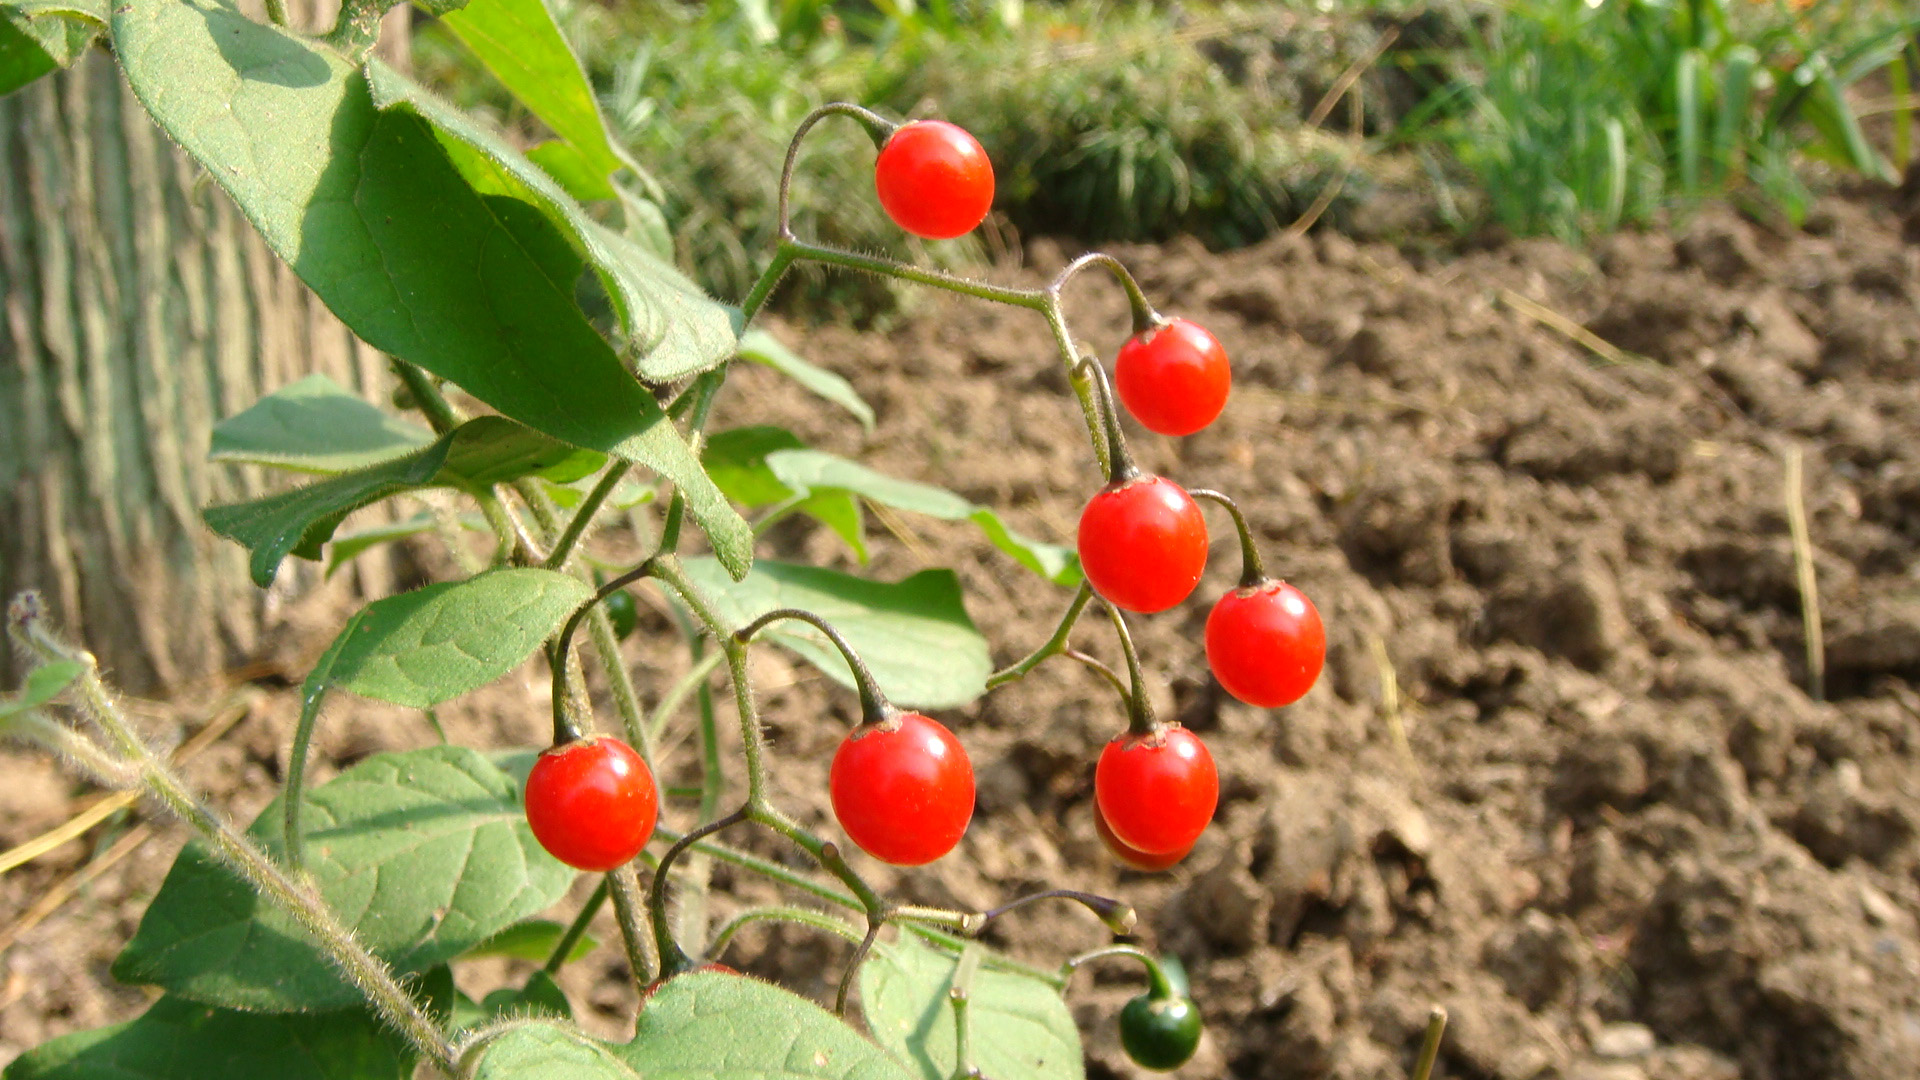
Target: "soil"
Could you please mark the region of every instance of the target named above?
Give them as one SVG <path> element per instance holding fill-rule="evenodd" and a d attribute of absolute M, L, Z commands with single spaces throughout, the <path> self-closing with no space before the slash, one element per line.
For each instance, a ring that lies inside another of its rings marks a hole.
<path fill-rule="evenodd" d="M 1236 578 L 1237 546 L 1219 519 L 1207 581 L 1186 607 L 1133 621 L 1159 707 L 1206 738 L 1223 772 L 1218 823 L 1173 873 L 1140 876 L 1106 858 L 1091 821 L 1091 761 L 1124 720 L 1113 693 L 1083 667 L 1061 662 L 950 715 L 979 772 L 979 814 L 957 854 L 926 870 L 874 873 L 875 881 L 910 899 L 982 908 L 1043 887 L 1077 886 L 1134 902 L 1144 943 L 1184 959 L 1210 1032 L 1185 1075 L 1275 1080 L 1404 1076 L 1434 1003 L 1452 1015 L 1440 1075 L 1489 1080 L 1906 1080 L 1920 1047 L 1920 253 L 1893 195 L 1831 198 L 1791 235 L 1713 210 L 1667 234 L 1616 236 L 1583 253 L 1548 241 L 1491 241 L 1464 251 L 1358 243 L 1331 232 L 1218 255 L 1191 244 L 1117 250 L 1159 306 L 1210 326 L 1235 359 L 1235 396 L 1218 424 L 1184 441 L 1134 434 L 1142 466 L 1238 496 L 1270 562 L 1317 601 L 1331 637 L 1326 675 L 1301 703 L 1273 712 L 1237 704 L 1209 680 L 1199 644 L 1208 602 Z M 721 402 L 719 424 L 782 423 L 817 444 L 1001 508 L 1026 534 L 1065 542 L 1097 475 L 1045 327 L 1032 313 L 937 297 L 877 333 L 777 325 L 798 351 L 848 376 L 880 416 L 870 437 L 764 369 L 741 370 Z M 0 990 L 0 1061 L 51 1035 L 129 1017 L 147 998 L 105 975 L 182 838 L 166 826 L 11 945 Z M 1066 596 L 1009 563 L 967 525 L 908 519 L 862 572 L 891 580 L 931 564 L 954 565 L 1001 663 L 1044 641 Z M 328 596 L 292 611 L 246 720 L 189 766 L 215 799 L 249 815 L 270 796 L 294 713 L 288 689 L 327 637 Z M 756 661 L 778 764 L 778 799 L 825 832 L 825 765 L 856 704 L 789 657 L 767 650 Z M 541 742 L 546 682 L 532 666 L 441 714 L 453 738 L 489 747 Z M 47 766 L 17 756 L 0 763 L 0 843 L 30 839 L 91 801 Z M 845 947 L 787 929 L 744 933 L 726 962 L 824 997 Z M 368 704 L 334 705 L 320 741 L 328 767 L 435 738 L 414 712 Z M 1121 1055 L 1111 1021 L 1139 978 L 1118 965 L 1080 976 L 1073 993 L 1094 1077 L 1139 1076 Z M 995 922 L 990 940 L 1048 965 L 1105 937 L 1079 908 L 1041 905 Z M 617 1035 L 634 1001 L 616 948 L 602 948 L 562 980 L 589 1027 Z M 9 921 L 116 839 L 125 822 L 0 878 L 0 918 Z M 1091 277 L 1070 290 L 1072 325 L 1105 356 L 1125 336 L 1125 305 Z M 654 702 L 688 665 L 666 642 L 667 617 L 644 607 L 633 655 L 643 696 Z M 1791 500 L 1803 504 L 1824 637 L 1825 702 L 1813 695 Z M 855 569 L 837 538 L 793 520 L 771 531 L 764 553 Z M 1039 240 L 996 277 L 1037 283 L 1066 260 L 1059 246 Z M 711 915 L 770 896 L 764 883 L 718 869 Z M 155 737 L 175 738 L 205 693 L 155 713 Z M 1112 639 L 1092 620 L 1075 641 L 1112 661 Z M 462 975 L 477 990 L 514 965 L 491 960 Z M 695 766 L 683 744 L 666 771 L 682 782 Z M 1564 331 L 1597 336 L 1604 359 Z"/>

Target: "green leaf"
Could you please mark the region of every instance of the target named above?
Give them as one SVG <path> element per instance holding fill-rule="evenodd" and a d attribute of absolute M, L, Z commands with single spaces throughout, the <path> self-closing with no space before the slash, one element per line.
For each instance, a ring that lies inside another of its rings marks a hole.
<path fill-rule="evenodd" d="M 765 331 L 748 330 L 739 341 L 738 354 L 742 357 L 769 367 L 787 376 L 812 393 L 840 406 L 860 420 L 864 429 L 871 433 L 875 419 L 873 411 L 846 379 L 803 359 Z"/>
<path fill-rule="evenodd" d="M 545 963 L 564 935 L 567 927 L 555 921 L 536 919 L 517 923 L 498 932 L 466 952 L 464 958 L 497 956 Z M 598 943 L 590 934 L 582 934 L 566 958 L 570 962 L 580 959 L 597 947 Z"/>
<path fill-rule="evenodd" d="M 304 817 L 308 870 L 322 898 L 362 942 L 404 974 L 426 970 L 457 957 L 502 929 L 545 909 L 563 896 L 576 874 L 540 849 L 525 821 L 515 780 L 476 751 L 451 745 L 373 756 L 308 793 Z M 182 997 L 225 1007 L 274 1012 L 340 1008 L 361 1001 L 361 994 L 337 973 L 308 933 L 278 906 L 263 899 L 196 840 L 184 848 L 112 971 L 124 983 L 158 985 Z M 283 815 L 278 799 L 255 820 L 250 832 L 271 854 L 280 853 Z"/>
<path fill-rule="evenodd" d="M 272 1015 L 216 1009 L 167 995 L 131 1022 L 67 1035 L 47 1043 L 18 1058 L 0 1074 L 4 1080 L 261 1080 L 406 1080 L 413 1075 L 414 1052 L 364 1008 L 313 1015 Z"/>
<path fill-rule="evenodd" d="M 987 1077 L 1020 1077 L 1024 1080 L 1081 1080 L 1085 1075 L 1083 1050 L 1072 1015 L 1057 988 L 1035 977 L 993 967 L 990 962 L 977 969 L 969 989 L 968 1023 L 972 1063 Z M 948 995 L 959 957 L 935 948 L 908 932 L 894 943 L 878 945 L 859 974 L 861 1004 L 874 1039 L 913 1066 L 925 1080 L 946 1080 L 954 1074 L 956 1051 L 954 1015 Z"/>
<path fill-rule="evenodd" d="M 490 992 L 479 1004 L 480 1010 L 490 1018 L 510 1015 L 527 1016 L 538 1014 L 563 1019 L 572 1019 L 571 1004 L 553 978 L 543 970 L 535 970 L 529 977 L 527 983 L 520 988 L 504 987 Z"/>
<path fill-rule="evenodd" d="M 614 305 L 624 331 L 626 356 L 643 378 L 662 383 L 714 367 L 734 354 L 740 334 L 740 313 L 713 301 L 676 269 L 594 219 L 551 177 L 495 134 L 376 60 L 366 69 L 376 106 L 390 113 L 413 113 L 432 125 L 455 167 L 483 195 L 505 197 L 535 208 L 562 233 L 576 254 L 597 271 Z"/>
<path fill-rule="evenodd" d="M 80 663 L 69 661 L 57 661 L 37 667 L 28 674 L 18 695 L 10 700 L 0 700 L 0 720 L 48 703 L 55 698 L 85 671 Z"/>
<path fill-rule="evenodd" d="M 59 68 L 69 67 L 91 48 L 105 27 L 106 12 L 104 3 L 97 4 L 89 0 L 10 0 L 0 4 L 0 96 L 8 94 Z"/>
<path fill-rule="evenodd" d="M 696 972 L 674 978 L 658 989 L 639 1012 L 633 1041 L 620 1049 L 620 1056 L 641 1075 L 653 1080 L 671 1077 L 725 1077 L 729 1080 L 828 1080 L 907 1080 L 897 1063 L 826 1010 L 780 987 L 750 977 L 714 972 Z"/>
<path fill-rule="evenodd" d="M 513 1026 L 487 1042 L 472 1075 L 473 1080 L 642 1080 L 641 1076 L 616 1056 L 617 1047 L 592 1039 L 574 1029 L 543 1021 L 531 1021 Z"/>
<path fill-rule="evenodd" d="M 413 708 L 429 708 L 481 687 L 515 668 L 592 595 L 592 588 L 570 575 L 538 568 L 508 568 L 485 572 L 463 581 L 433 584 L 374 602 L 352 616 L 306 681 L 308 694 L 329 686 Z"/>
<path fill-rule="evenodd" d="M 890 477 L 832 454 L 806 449 L 780 449 L 767 452 L 764 464 L 775 479 L 792 490 L 817 496 L 833 492 L 845 492 L 888 506 L 949 521 L 969 520 L 978 525 L 994 545 L 1029 569 L 1055 583 L 1066 586 L 1077 586 L 1081 575 L 1073 549 L 1029 539 L 1011 530 L 993 509 L 972 503 L 944 489 Z"/>
<path fill-rule="evenodd" d="M 10 94 L 60 67 L 34 34 L 29 34 L 21 24 L 25 22 L 9 12 L 0 11 L 0 95 Z"/>
<path fill-rule="evenodd" d="M 314 473 L 337 474 L 377 464 L 422 448 L 434 440 L 433 432 L 390 415 L 341 387 L 327 376 L 316 372 L 265 397 L 247 409 L 216 424 L 212 431 L 210 461 L 252 463 Z"/>
<path fill-rule="evenodd" d="M 348 513 L 384 498 L 425 487 L 445 486 L 473 492 L 494 484 L 529 475 L 574 479 L 596 470 L 605 460 L 595 452 L 578 450 L 502 417 L 488 416 L 469 421 L 417 452 L 291 490 L 243 503 L 208 507 L 202 514 L 211 529 L 251 550 L 251 576 L 262 588 L 270 585 L 287 554 L 318 560 L 322 547 Z"/>
<path fill-rule="evenodd" d="M 568 186 L 576 197 L 610 199 L 616 195 L 607 177 L 622 166 L 613 148 L 590 84 L 544 0 L 473 0 L 466 7 L 439 20 L 498 78 L 503 85 L 556 134 L 578 164 L 575 181 L 583 187 Z"/>
<path fill-rule="evenodd" d="M 551 250 L 569 245 L 557 232 L 512 211 L 522 203 L 484 198 L 458 173 L 431 126 L 409 109 L 376 110 L 366 77 L 325 44 L 247 18 L 225 0 L 123 0 L 111 19 L 115 50 L 133 90 L 157 122 L 232 196 L 265 240 L 355 333 L 374 347 L 439 374 L 505 415 L 558 439 L 649 467 L 674 481 L 730 572 L 744 575 L 751 562 L 751 532 L 699 468 L 696 454 L 588 320 L 574 299 L 575 279 L 555 277 Z M 685 327 L 660 325 L 662 340 L 688 337 Z M 682 308 L 655 311 L 663 324 Z"/>
<path fill-rule="evenodd" d="M 775 608 L 800 607 L 817 613 L 841 632 L 870 668 L 885 693 L 899 705 L 922 708 L 957 707 L 983 695 L 991 666 L 987 644 L 966 614 L 956 575 L 947 570 L 925 570 L 896 583 L 876 582 L 820 568 L 761 560 L 746 580 L 732 583 L 711 559 L 689 559 L 686 572 L 709 594 L 724 619 L 736 626 Z M 833 646 L 811 626 L 788 619 L 769 628 L 764 636 L 794 651 L 844 686 L 853 686 L 851 671 Z"/>
<path fill-rule="evenodd" d="M 776 506 L 757 526 L 756 531 L 764 530 L 772 521 L 790 512 L 806 513 L 826 525 L 846 541 L 863 564 L 867 559 L 863 516 L 857 500 L 842 491 L 825 491 L 815 494 L 797 492 L 779 480 L 768 464 L 768 455 L 778 451 L 805 447 L 796 435 L 778 426 L 751 426 L 714 433 L 703 448 L 703 463 L 724 493 L 734 501 L 748 507 Z"/>
<path fill-rule="evenodd" d="M 365 551 L 379 545 L 432 531 L 436 523 L 432 513 L 423 512 L 403 520 L 356 531 L 350 534 L 334 536 L 327 547 L 327 562 L 325 576 L 329 577 L 342 566 Z M 481 522 L 479 529 L 487 527 Z"/>

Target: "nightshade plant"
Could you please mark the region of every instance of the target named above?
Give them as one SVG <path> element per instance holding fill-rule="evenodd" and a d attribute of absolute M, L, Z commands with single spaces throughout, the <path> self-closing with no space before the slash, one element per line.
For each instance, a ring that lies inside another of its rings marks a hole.
<path fill-rule="evenodd" d="M 305 681 L 282 796 L 243 832 L 204 804 L 135 731 L 88 654 L 62 640 L 32 593 L 9 605 L 9 632 L 36 667 L 0 713 L 7 735 L 46 747 L 103 784 L 140 788 L 199 835 L 183 850 L 112 972 L 160 995 L 137 1020 L 56 1039 L 12 1063 L 5 1080 L 198 1080 L 279 1075 L 295 1059 L 329 1080 L 410 1076 L 610 1078 L 655 1075 L 1064 1078 L 1083 1075 L 1079 1035 L 1061 996 L 1074 969 L 1101 956 L 1144 962 L 1151 1006 L 1130 1007 L 1125 1046 L 1148 1067 L 1184 1062 L 1200 1034 L 1198 1011 L 1152 956 L 1122 942 L 1041 970 L 972 941 L 988 922 L 1035 900 L 1077 902 L 1122 936 L 1135 922 L 1125 902 L 1060 888 L 976 912 L 908 905 L 879 895 L 838 842 L 813 834 L 769 799 L 770 757 L 750 680 L 750 646 L 783 645 L 858 693 L 862 718 L 834 759 L 832 804 L 848 840 L 878 860 L 917 865 L 948 854 L 968 825 L 975 792 L 962 738 L 915 710 L 957 707 L 1065 655 L 1078 618 L 1100 597 L 1127 665 L 1107 670 L 1128 720 L 1098 765 L 1099 828 L 1127 864 L 1163 869 L 1182 858 L 1212 817 L 1219 782 L 1198 738 L 1154 717 L 1122 610 L 1158 611 L 1183 601 L 1199 580 L 1207 538 L 1196 495 L 1233 512 L 1249 596 L 1273 589 L 1232 500 L 1134 469 L 1101 361 L 1081 354 L 1061 313 L 1060 290 L 1084 269 L 1105 270 L 1128 295 L 1136 338 L 1168 326 L 1115 259 L 1089 254 L 1037 290 L 972 281 L 807 242 L 786 227 L 787 194 L 802 140 L 823 119 L 862 124 L 880 150 L 900 131 L 957 133 L 951 125 L 901 127 L 852 104 L 827 105 L 799 122 L 780 183 L 780 239 L 759 282 L 735 309 L 702 296 L 653 246 L 639 167 L 609 140 L 584 77 L 541 0 L 428 4 L 557 136 L 524 153 L 370 56 L 381 9 L 349 0 L 334 31 L 316 39 L 249 18 L 223 0 L 6 0 L 0 68 L 11 88 L 105 36 L 138 98 L 349 328 L 393 359 L 396 396 L 425 426 L 387 414 L 317 377 L 292 384 L 217 426 L 215 455 L 319 476 L 270 497 L 205 510 L 208 526 L 249 550 L 253 579 L 267 587 L 288 556 L 337 561 L 407 531 L 335 535 L 353 510 L 411 491 L 444 487 L 469 498 L 495 543 L 489 568 L 371 603 L 351 617 Z M 1044 321 L 1067 371 L 1105 487 L 1091 498 L 1075 553 L 1014 534 L 991 509 L 806 448 L 779 428 L 706 429 L 732 364 L 763 362 L 869 423 L 872 414 L 846 384 L 748 328 L 786 271 L 801 260 L 877 273 L 1031 310 Z M 974 523 L 1018 564 L 1061 588 L 1066 610 L 1049 640 L 997 673 L 945 570 L 887 582 L 754 558 L 755 525 L 803 511 L 860 545 L 860 500 Z M 499 755 L 452 745 L 372 756 L 317 787 L 306 782 L 311 740 L 329 696 L 342 692 L 428 710 L 501 677 L 537 652 L 551 671 L 552 745 Z M 737 931 L 763 920 L 785 920 L 854 942 L 832 1011 L 718 964 Z M 553 975 L 580 952 L 587 923 L 610 901 L 643 1002 L 630 1043 L 603 1042 L 579 1031 Z M 633 626 L 630 587 L 658 587 L 685 627 L 692 668 L 645 713 L 617 645 Z M 947 234 L 985 214 L 991 166 L 967 157 L 961 170 L 879 171 L 912 229 Z M 686 858 L 693 852 L 772 879 L 806 902 L 746 910 L 711 934 L 703 918 L 669 919 L 669 904 L 706 888 Z M 1272 664 L 1293 698 L 1317 675 L 1322 645 L 1251 625 L 1233 651 L 1236 682 L 1269 693 L 1258 672 Z M 551 957 L 525 982 L 472 1001 L 455 989 L 450 965 L 509 943 Z M 662 807 L 652 755 L 689 726 L 697 737 L 703 778 L 694 804 Z M 723 806 L 728 789 L 707 680 L 726 667 L 743 739 L 744 800 Z M 821 873 L 809 875 L 727 845 L 718 834 L 752 826 L 791 842 Z M 617 512 L 647 534 L 636 565 L 612 565 L 595 553 L 595 531 Z M 575 644 L 591 654 L 615 704 L 617 731 L 600 729 Z M 536 919 L 567 896 L 580 870 L 604 875 L 567 926 Z M 597 325 L 575 297 L 598 288 L 613 319 Z M 493 411 L 465 416 L 444 392 L 449 384 Z M 866 1035 L 842 1019 L 857 987 Z"/>

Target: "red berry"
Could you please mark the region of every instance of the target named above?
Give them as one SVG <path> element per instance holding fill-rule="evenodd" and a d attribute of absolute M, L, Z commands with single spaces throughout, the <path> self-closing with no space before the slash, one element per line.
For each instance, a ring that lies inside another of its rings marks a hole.
<path fill-rule="evenodd" d="M 964 129 L 941 120 L 911 122 L 896 129 L 879 153 L 874 172 L 878 198 L 891 219 L 908 232 L 929 239 L 951 239 L 977 228 L 990 208 L 995 188 L 991 163 L 978 141 Z"/>
<path fill-rule="evenodd" d="M 1120 349 L 1115 363 L 1114 386 L 1129 412 L 1147 429 L 1166 436 L 1185 436 L 1205 428 L 1219 415 L 1228 397 L 1232 373 L 1225 350 L 1207 330 L 1187 320 L 1179 319 L 1129 339 Z"/>
<path fill-rule="evenodd" d="M 524 801 L 529 826 L 543 847 L 557 859 L 578 869 L 603 873 L 631 860 L 642 850 L 654 831 L 658 812 L 658 791 L 648 766 L 630 746 L 616 738 L 601 736 L 580 739 L 550 748 L 541 754 L 525 782 Z"/>
<path fill-rule="evenodd" d="M 1134 870 L 1142 872 L 1158 872 L 1166 870 L 1183 860 L 1191 851 L 1191 845 L 1167 854 L 1153 855 L 1128 846 L 1115 835 L 1096 805 L 1095 814 L 1096 831 L 1116 861 Z"/>
<path fill-rule="evenodd" d="M 943 724 L 909 711 L 880 724 L 863 725 L 848 735 L 836 752 L 830 771 L 830 797 L 837 820 L 857 847 L 883 862 L 905 866 L 921 865 L 942 857 L 957 844 L 971 819 L 975 798 L 974 776 L 967 755 L 956 738 Z"/>
<path fill-rule="evenodd" d="M 1096 594 L 1121 609 L 1143 613 L 1160 612 L 1183 602 L 1199 582 L 1205 567 L 1208 539 L 1204 518 L 1198 506 L 1182 487 L 1162 477 L 1145 475 L 1101 489 L 1084 508 L 1078 527 L 1078 551 L 1083 571 Z"/>
<path fill-rule="evenodd" d="M 1287 705 L 1299 699 L 1313 686 L 1322 669 L 1326 652 L 1325 630 L 1313 603 L 1294 586 L 1270 579 L 1254 587 L 1239 588 L 1222 596 L 1209 615 L 1204 636 L 1209 665 L 1218 682 L 1232 695 L 1249 704 L 1271 708 Z"/>
<path fill-rule="evenodd" d="M 1218 799 L 1218 776 L 1210 754 L 1200 739 L 1182 727 L 1172 724 L 1150 735 L 1121 734 L 1107 744 L 1097 764 L 1095 780 L 1096 807 L 1118 840 L 1130 848 L 1153 856 L 1188 851 L 1212 818 Z"/>

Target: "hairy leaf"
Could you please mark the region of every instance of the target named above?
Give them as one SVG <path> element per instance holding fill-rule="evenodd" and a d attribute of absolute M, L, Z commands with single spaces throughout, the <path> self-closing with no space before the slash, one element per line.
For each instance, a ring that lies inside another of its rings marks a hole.
<path fill-rule="evenodd" d="M 703 448 L 703 463 L 723 492 L 736 502 L 750 508 L 773 507 L 756 528 L 763 530 L 776 518 L 795 511 L 814 517 L 840 535 L 863 563 L 867 558 L 862 511 L 856 499 L 843 491 L 798 492 L 781 481 L 767 464 L 770 453 L 805 447 L 798 437 L 784 428 L 763 425 L 731 429 L 712 434 Z"/>
<path fill-rule="evenodd" d="M 1058 989 L 1032 976 L 997 968 L 988 963 L 976 970 L 969 988 L 968 1018 L 971 1061 L 985 1077 L 1017 1076 L 1029 1080 L 1081 1080 L 1085 1074 L 1083 1050 L 1072 1015 Z M 955 1072 L 957 1048 L 954 1015 L 949 995 L 959 956 L 932 946 L 910 933 L 903 933 L 895 943 L 878 945 L 859 974 L 861 1003 L 874 1038 L 916 1069 L 925 1080 L 948 1080 Z"/>
<path fill-rule="evenodd" d="M 567 928 L 553 920 L 533 919 L 514 924 L 498 932 L 469 950 L 464 957 L 479 957 L 498 956 L 544 963 L 558 946 Z M 581 934 L 566 958 L 569 962 L 580 959 L 597 947 L 598 941 L 590 934 Z"/>
<path fill-rule="evenodd" d="M 686 562 L 687 573 L 710 595 L 723 617 L 736 626 L 775 608 L 798 607 L 814 611 L 841 632 L 869 667 L 885 693 L 899 705 L 924 708 L 957 707 L 983 695 L 991 666 L 987 643 L 966 614 L 956 575 L 947 570 L 925 570 L 896 583 L 872 581 L 820 568 L 762 560 L 746 580 L 732 583 L 712 560 L 693 559 Z M 806 623 L 787 619 L 770 627 L 763 635 L 789 648 L 842 684 L 853 686 L 850 669 L 829 641 Z"/>
<path fill-rule="evenodd" d="M 379 463 L 426 446 L 435 439 L 432 432 L 388 414 L 345 389 L 324 374 L 315 373 L 268 395 L 247 409 L 217 423 L 212 430 L 210 461 L 252 463 L 314 473 L 337 474 Z"/>
<path fill-rule="evenodd" d="M 431 584 L 416 590 L 375 601 L 359 611 L 346 624 L 307 680 L 308 694 L 333 686 L 364 696 L 416 708 L 429 708 L 490 683 L 515 668 L 592 595 L 592 588 L 571 575 L 538 568 L 506 568 L 485 572 L 458 582 Z"/>
<path fill-rule="evenodd" d="M 0 1073 L 3 1080 L 258 1080 L 406 1080 L 413 1075 L 414 1052 L 364 1008 L 313 1015 L 260 1014 L 214 1008 L 166 995 L 134 1021 L 63 1036 L 26 1053 Z"/>
<path fill-rule="evenodd" d="M 227 190 L 269 244 L 351 329 L 370 344 L 450 380 L 500 412 L 556 439 L 648 466 L 675 482 L 731 573 L 744 574 L 751 561 L 751 531 L 708 480 L 691 448 L 584 315 L 574 298 L 575 281 L 551 252 L 569 246 L 556 230 L 513 211 L 528 204 L 476 191 L 455 167 L 431 126 L 411 109 L 379 110 L 363 74 L 325 44 L 249 19 L 224 0 L 123 0 L 111 20 L 114 47 L 133 90 L 155 120 Z M 662 340 L 670 338 L 682 309 L 658 310 Z"/>
<path fill-rule="evenodd" d="M 27 675 L 17 696 L 9 700 L 0 699 L 0 720 L 48 703 L 64 691 L 85 670 L 80 663 L 69 661 L 57 661 L 36 668 Z"/>
<path fill-rule="evenodd" d="M 515 780 L 474 749 L 440 745 L 422 750 L 375 755 L 308 793 L 303 821 L 309 871 L 322 897 L 360 940 L 405 975 L 444 963 L 559 900 L 576 875 L 543 851 L 526 824 Z M 346 1007 L 362 998 L 337 972 L 308 933 L 277 905 L 263 899 L 196 840 L 184 848 L 112 972 L 125 983 L 158 985 L 181 997 L 224 1007 L 276 1012 Z M 272 853 L 280 852 L 283 816 L 277 799 L 256 820 L 249 832 Z"/>
<path fill-rule="evenodd" d="M 254 581 L 264 588 L 272 583 L 280 563 L 289 554 L 318 560 L 322 547 L 348 513 L 386 497 L 425 487 L 444 486 L 470 491 L 531 474 L 566 480 L 589 474 L 603 464 L 603 456 L 564 444 L 506 418 L 489 416 L 471 420 L 418 451 L 261 499 L 206 508 L 202 515 L 213 530 L 251 550 L 250 568 Z"/>

